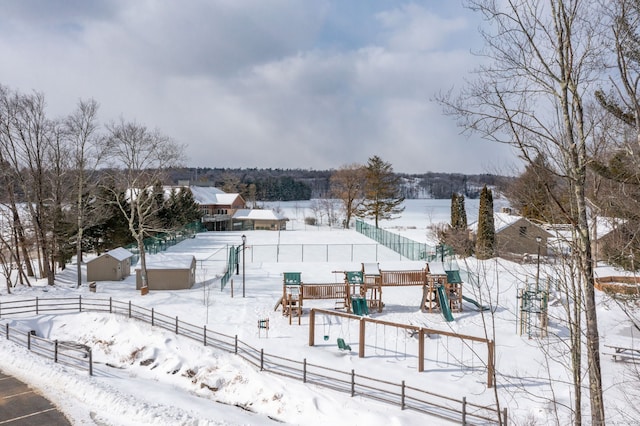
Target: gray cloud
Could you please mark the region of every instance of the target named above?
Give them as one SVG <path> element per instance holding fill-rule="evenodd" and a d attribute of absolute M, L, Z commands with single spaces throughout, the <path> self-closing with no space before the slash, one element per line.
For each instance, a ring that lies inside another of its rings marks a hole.
<path fill-rule="evenodd" d="M 506 147 L 464 138 L 451 119 L 443 116 L 439 107 L 430 101 L 434 94 L 458 84 L 478 62 L 469 52 L 473 44 L 461 42 L 476 38 L 475 25 L 467 13 L 448 4 L 440 10 L 423 1 L 409 3 L 380 1 L 361 2 L 276 0 L 155 2 L 108 1 L 100 2 L 12 1 L 0 20 L 0 83 L 24 91 L 36 89 L 46 94 L 53 116 L 70 112 L 79 98 L 93 97 L 99 101 L 104 122 L 122 116 L 156 127 L 188 146 L 189 165 L 207 167 L 336 168 L 348 163 L 362 163 L 375 154 L 392 163 L 397 172 L 447 171 L 473 173 L 496 170 L 499 164 L 512 162 L 514 157 Z"/>

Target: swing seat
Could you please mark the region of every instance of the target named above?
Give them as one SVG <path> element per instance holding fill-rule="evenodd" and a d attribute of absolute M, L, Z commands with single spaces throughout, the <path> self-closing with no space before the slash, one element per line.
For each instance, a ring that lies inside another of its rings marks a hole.
<path fill-rule="evenodd" d="M 343 338 L 338 338 L 337 340 L 337 344 L 339 348 L 339 349 L 344 351 L 346 350 L 351 351 L 351 347 L 345 343 Z"/>

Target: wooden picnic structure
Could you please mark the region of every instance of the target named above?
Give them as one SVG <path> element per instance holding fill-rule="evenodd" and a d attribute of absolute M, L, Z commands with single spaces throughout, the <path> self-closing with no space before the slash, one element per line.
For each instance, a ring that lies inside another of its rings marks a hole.
<path fill-rule="evenodd" d="M 404 330 L 418 337 L 418 372 L 424 372 L 425 346 L 425 336 L 438 335 L 452 337 L 473 342 L 479 342 L 487 345 L 487 358 L 486 362 L 487 370 L 487 387 L 491 388 L 494 382 L 495 366 L 495 345 L 494 341 L 489 339 L 446 331 L 427 328 L 416 325 L 398 323 L 354 315 L 343 312 L 312 308 L 310 311 L 309 332 L 309 346 L 315 346 L 315 324 L 317 314 L 331 316 L 335 316 L 357 321 L 359 329 L 357 342 L 358 346 L 358 358 L 365 358 L 366 338 L 366 328 L 368 324 L 374 324 L 392 327 L 400 330 Z M 351 350 L 349 343 L 344 341 L 344 338 L 339 337 L 337 343 L 340 350 Z"/>
<path fill-rule="evenodd" d="M 610 349 L 613 349 L 614 353 L 610 353 L 614 361 L 629 361 L 635 363 L 640 363 L 640 348 L 634 348 L 626 346 L 615 345 L 611 345 L 605 344 L 604 346 Z"/>

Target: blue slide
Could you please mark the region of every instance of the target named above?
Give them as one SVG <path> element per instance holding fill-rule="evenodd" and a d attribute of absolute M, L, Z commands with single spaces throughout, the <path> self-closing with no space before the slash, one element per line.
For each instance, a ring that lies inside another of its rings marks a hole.
<path fill-rule="evenodd" d="M 453 316 L 449 305 L 449 301 L 446 295 L 444 290 L 444 286 L 440 285 L 437 288 L 438 298 L 441 310 L 445 319 L 449 322 L 454 321 L 454 317 Z"/>

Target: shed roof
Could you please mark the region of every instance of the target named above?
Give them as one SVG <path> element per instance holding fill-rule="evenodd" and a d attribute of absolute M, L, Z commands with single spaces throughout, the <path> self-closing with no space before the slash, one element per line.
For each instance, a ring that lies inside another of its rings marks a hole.
<path fill-rule="evenodd" d="M 119 261 L 126 260 L 134 255 L 128 250 L 121 247 L 117 248 L 113 249 L 101 254 L 101 255 L 94 258 L 88 261 L 88 263 L 105 256 L 109 256 Z"/>
<path fill-rule="evenodd" d="M 161 253 L 147 257 L 146 263 L 147 269 L 190 269 L 195 259 L 194 255 L 175 254 L 170 254 Z M 136 270 L 140 270 L 142 268 L 136 268 Z"/>

